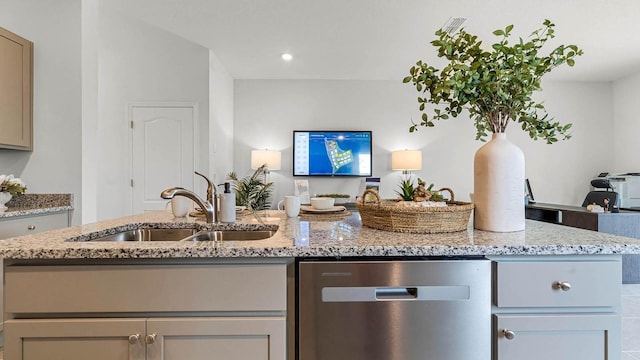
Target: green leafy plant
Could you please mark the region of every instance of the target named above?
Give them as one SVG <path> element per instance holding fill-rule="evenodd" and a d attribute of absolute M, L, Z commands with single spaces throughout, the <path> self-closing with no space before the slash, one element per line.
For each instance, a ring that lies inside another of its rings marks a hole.
<path fill-rule="evenodd" d="M 410 178 L 403 178 L 398 186 L 400 190 L 396 190 L 396 194 L 398 194 L 402 200 L 407 201 L 413 201 L 414 197 L 414 191 L 416 187 L 413 182 Z M 425 189 L 431 193 L 430 201 L 444 201 L 444 196 L 434 190 L 433 191 L 434 184 L 432 183 Z M 416 179 L 419 185 L 423 180 L 420 178 Z"/>
<path fill-rule="evenodd" d="M 434 120 L 445 120 L 451 117 L 458 117 L 465 109 L 473 120 L 477 131 L 475 138 L 483 141 L 489 131 L 493 133 L 503 133 L 510 121 L 514 121 L 535 140 L 539 138 L 545 139 L 547 143 L 557 142 L 560 135 L 563 140 L 571 137 L 569 130 L 572 124 L 562 125 L 549 116 L 542 103 L 532 100 L 532 93 L 541 89 L 541 77 L 555 68 L 565 63 L 569 66 L 574 66 L 575 58 L 584 52 L 575 45 L 559 45 L 547 55 L 543 55 L 541 49 L 549 39 L 554 38 L 554 24 L 545 19 L 542 27 L 532 32 L 526 42 L 521 38 L 514 45 L 508 42 L 514 25 L 509 25 L 503 30 L 497 30 L 492 33 L 501 39 L 492 45 L 490 51 L 484 50 L 478 37 L 468 33 L 463 29 L 452 35 L 440 29 L 435 34 L 438 38 L 430 43 L 437 48 L 437 56 L 447 58 L 448 63 L 441 71 L 423 61 L 419 61 L 409 69 L 410 76 L 403 78 L 404 83 L 411 82 L 424 97 L 418 97 L 419 108 L 422 113 L 421 123 L 410 126 L 410 132 L 417 131 L 419 126 L 434 127 Z M 427 104 L 438 106 L 429 115 L 425 110 Z"/>
<path fill-rule="evenodd" d="M 269 209 L 271 205 L 270 199 L 273 191 L 273 182 L 266 182 L 266 163 L 260 167 L 249 177 L 239 178 L 235 171 L 230 172 L 227 176 L 228 179 L 232 180 L 232 187 L 236 194 L 236 205 L 251 207 L 255 210 L 260 210 Z"/>
<path fill-rule="evenodd" d="M 444 196 L 438 192 L 437 193 L 434 189 L 433 191 L 434 184 L 432 182 L 427 189 L 427 191 L 431 192 L 431 196 L 430 201 L 439 202 L 444 201 Z"/>
<path fill-rule="evenodd" d="M 347 199 L 351 197 L 350 195 L 346 194 L 318 194 L 317 197 L 321 197 L 336 198 L 345 198 Z"/>
<path fill-rule="evenodd" d="M 409 178 L 406 178 L 402 179 L 399 185 L 400 191 L 396 190 L 396 193 L 405 201 L 412 201 L 413 199 L 414 186 L 413 181 Z"/>

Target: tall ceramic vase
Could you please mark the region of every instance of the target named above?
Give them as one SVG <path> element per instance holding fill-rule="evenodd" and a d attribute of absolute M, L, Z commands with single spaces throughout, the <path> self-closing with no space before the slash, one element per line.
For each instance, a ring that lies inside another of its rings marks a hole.
<path fill-rule="evenodd" d="M 508 141 L 505 133 L 494 133 L 491 140 L 477 151 L 474 158 L 474 227 L 477 229 L 498 232 L 512 232 L 524 230 L 525 224 L 524 192 L 525 172 L 525 161 L 523 152 L 516 146 Z"/>

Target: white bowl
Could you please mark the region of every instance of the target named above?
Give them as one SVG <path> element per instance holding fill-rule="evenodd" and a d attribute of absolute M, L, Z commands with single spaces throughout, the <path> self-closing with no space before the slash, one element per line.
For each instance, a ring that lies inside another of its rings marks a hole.
<path fill-rule="evenodd" d="M 319 210 L 323 210 L 332 208 L 334 206 L 335 200 L 334 198 L 324 197 L 315 197 L 310 199 L 311 205 L 314 208 Z"/>

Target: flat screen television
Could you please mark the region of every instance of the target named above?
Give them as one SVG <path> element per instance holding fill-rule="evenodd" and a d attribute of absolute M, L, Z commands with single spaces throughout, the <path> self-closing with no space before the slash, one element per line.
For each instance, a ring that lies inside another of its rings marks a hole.
<path fill-rule="evenodd" d="M 293 176 L 353 176 L 368 177 L 372 176 L 372 131 L 308 131 L 294 130 L 293 135 Z"/>

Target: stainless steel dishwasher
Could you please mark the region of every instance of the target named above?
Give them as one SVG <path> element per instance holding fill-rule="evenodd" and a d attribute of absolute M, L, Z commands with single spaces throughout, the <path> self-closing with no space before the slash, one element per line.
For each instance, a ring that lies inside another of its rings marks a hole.
<path fill-rule="evenodd" d="M 322 259 L 299 260 L 297 268 L 297 292 L 296 351 L 298 360 L 487 360 L 491 357 L 491 264 L 487 259 L 402 259 L 394 261 L 380 260 L 329 261 Z"/>

